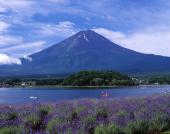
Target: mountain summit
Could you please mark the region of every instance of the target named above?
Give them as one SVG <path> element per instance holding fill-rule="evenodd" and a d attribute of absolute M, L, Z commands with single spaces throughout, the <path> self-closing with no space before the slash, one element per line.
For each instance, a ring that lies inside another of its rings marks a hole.
<path fill-rule="evenodd" d="M 146 54 L 139 53 L 122 47 L 114 43 L 102 36 L 91 30 L 87 30 L 85 31 L 81 31 L 72 36 L 65 40 L 42 51 L 29 56 L 33 60 L 27 61 L 29 60 L 22 59 L 22 65 L 8 66 L 4 67 L 0 66 L 0 74 L 4 75 L 8 74 L 15 75 L 26 75 L 47 74 L 52 74 L 71 73 L 84 70 L 115 70 L 123 72 L 131 73 L 164 72 L 170 72 L 170 58 L 166 57 Z"/>

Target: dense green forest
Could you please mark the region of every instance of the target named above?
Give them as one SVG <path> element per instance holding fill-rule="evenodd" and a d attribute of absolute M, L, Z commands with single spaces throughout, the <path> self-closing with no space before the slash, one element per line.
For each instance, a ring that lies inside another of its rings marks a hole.
<path fill-rule="evenodd" d="M 129 85 L 133 85 L 135 84 L 133 80 L 129 77 L 127 75 L 121 74 L 117 72 L 111 71 L 81 71 L 81 72 L 74 74 L 63 80 L 62 85 L 80 86 L 106 86 L 123 85 L 127 86 Z"/>

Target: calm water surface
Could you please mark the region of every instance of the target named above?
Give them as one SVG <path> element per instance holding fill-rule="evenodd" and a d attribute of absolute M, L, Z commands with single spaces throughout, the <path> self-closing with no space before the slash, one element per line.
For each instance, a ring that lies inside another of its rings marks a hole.
<path fill-rule="evenodd" d="M 71 100 L 85 98 L 101 98 L 101 92 L 103 91 L 108 93 L 110 98 L 121 97 L 147 96 L 151 95 L 162 94 L 162 92 L 166 90 L 170 91 L 170 85 L 165 85 L 163 86 L 158 86 L 140 87 L 123 88 L 103 89 L 75 89 L 53 88 L 49 88 L 45 87 L 41 88 L 0 88 L 0 104 L 20 104 L 31 103 L 36 101 L 45 102 L 54 102 L 64 100 Z M 37 97 L 37 99 L 34 98 Z"/>

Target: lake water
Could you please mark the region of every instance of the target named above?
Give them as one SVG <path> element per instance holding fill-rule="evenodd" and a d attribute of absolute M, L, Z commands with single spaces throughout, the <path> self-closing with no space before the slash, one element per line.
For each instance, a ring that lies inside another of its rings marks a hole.
<path fill-rule="evenodd" d="M 53 102 L 65 100 L 71 100 L 85 98 L 101 98 L 101 93 L 102 91 L 107 92 L 109 97 L 111 98 L 124 97 L 146 96 L 160 94 L 164 91 L 166 90 L 170 91 L 170 85 L 165 85 L 163 86 L 156 86 L 140 87 L 123 88 L 103 89 L 77 89 L 53 88 L 49 88 L 45 87 L 41 88 L 0 88 L 0 104 L 20 104 L 31 103 L 35 101 L 46 102 Z"/>

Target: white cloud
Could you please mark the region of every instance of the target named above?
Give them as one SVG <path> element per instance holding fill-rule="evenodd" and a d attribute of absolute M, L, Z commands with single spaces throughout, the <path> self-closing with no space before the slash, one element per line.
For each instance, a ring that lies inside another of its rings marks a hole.
<path fill-rule="evenodd" d="M 120 41 L 121 44 L 126 47 L 134 50 L 146 53 L 150 53 L 158 55 L 169 56 L 170 56 L 170 31 L 153 31 L 149 32 L 141 32 L 132 34 L 121 40 Z"/>
<path fill-rule="evenodd" d="M 55 24 L 41 25 L 39 31 L 38 29 L 38 33 L 39 33 L 46 36 L 55 36 L 62 37 L 66 37 L 70 36 L 74 34 L 78 31 L 78 27 L 77 29 L 76 26 L 73 22 L 66 21 L 62 21 L 64 22 L 59 22 L 58 24 L 54 25 Z"/>
<path fill-rule="evenodd" d="M 114 42 L 115 41 L 119 40 L 125 37 L 125 35 L 121 32 L 117 31 L 113 31 L 103 28 L 94 28 L 96 29 L 91 29 L 98 33 L 104 36 Z"/>
<path fill-rule="evenodd" d="M 20 59 L 15 58 L 2 53 L 0 53 L 0 65 L 7 65 L 16 64 L 21 65 L 21 63 Z"/>
<path fill-rule="evenodd" d="M 32 58 L 26 55 L 25 55 L 22 57 L 30 62 L 32 62 Z"/>
<path fill-rule="evenodd" d="M 9 27 L 10 25 L 3 21 L 0 21 L 0 33 L 2 33 L 6 31 Z"/>
<path fill-rule="evenodd" d="M 97 29 L 92 29 L 95 31 L 109 39 L 113 42 L 124 47 L 140 52 L 149 54 L 153 54 L 166 56 L 170 56 L 170 30 L 164 29 L 152 28 L 141 31 L 133 32 L 135 33 L 125 34 L 121 32 L 117 32 L 102 28 L 95 28 Z"/>

